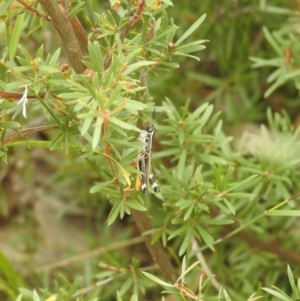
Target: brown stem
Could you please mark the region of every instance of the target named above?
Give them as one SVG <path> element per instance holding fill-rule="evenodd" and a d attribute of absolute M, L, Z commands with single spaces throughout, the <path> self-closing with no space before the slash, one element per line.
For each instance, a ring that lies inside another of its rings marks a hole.
<path fill-rule="evenodd" d="M 282 248 L 280 243 L 277 244 L 273 241 L 265 241 L 261 240 L 254 235 L 251 231 L 247 230 L 243 230 L 243 231 L 236 234 L 239 238 L 246 242 L 250 245 L 259 250 L 263 250 L 270 253 L 275 254 L 287 262 L 293 262 L 300 265 L 300 256 L 298 253 Z M 224 230 L 223 236 L 225 236 L 238 228 L 238 226 L 234 225 L 228 225 Z M 210 207 L 210 211 L 213 217 L 218 215 L 218 211 L 212 207 Z M 299 197 L 300 193 L 298 193 L 289 198 L 289 201 L 293 200 Z"/>
<path fill-rule="evenodd" d="M 51 22 L 59 34 L 64 47 L 67 53 L 70 62 L 76 73 L 84 73 L 85 67 L 82 62 L 83 54 L 76 36 L 73 29 L 71 22 L 67 14 L 63 12 L 59 5 L 56 1 L 52 0 L 38 0 L 44 10 L 51 18 Z"/>
<path fill-rule="evenodd" d="M 129 25 L 130 27 L 134 25 L 132 24 L 135 24 L 140 17 L 141 14 L 144 8 L 145 4 L 145 0 L 139 0 L 137 7 L 137 9 L 134 15 L 130 18 Z"/>
<path fill-rule="evenodd" d="M 88 50 L 88 40 L 87 35 L 82 26 L 82 25 L 77 17 L 76 16 L 71 19 L 71 23 L 75 34 L 78 40 L 84 48 L 87 52 Z M 69 0 L 60 0 L 60 5 L 62 12 L 66 15 L 68 15 L 68 8 Z"/>
<path fill-rule="evenodd" d="M 270 241 L 265 241 L 261 240 L 255 236 L 249 231 L 244 231 L 238 234 L 239 238 L 245 241 L 255 248 L 260 249 L 258 250 L 263 250 L 270 253 L 275 254 L 281 258 L 285 261 L 289 263 L 294 263 L 299 265 L 300 263 L 300 256 L 297 252 L 293 252 L 282 247 L 274 242 Z"/>
<path fill-rule="evenodd" d="M 12 92 L 7 92 L 0 90 L 0 98 L 6 98 L 16 100 L 20 100 L 23 95 L 24 94 Z M 35 98 L 35 96 L 27 96 L 27 98 Z"/>
<path fill-rule="evenodd" d="M 56 129 L 59 127 L 56 125 L 44 125 L 46 126 L 41 126 L 33 127 L 25 129 L 18 131 L 21 133 L 19 134 L 12 134 L 7 136 L 4 140 L 4 144 L 10 143 L 16 141 L 25 139 L 31 135 L 37 132 L 47 131 L 50 130 Z M 1 146 L 1 142 L 0 144 Z"/>
<path fill-rule="evenodd" d="M 88 38 L 86 33 L 80 22 L 77 17 L 75 17 L 71 19 L 71 23 L 73 27 L 73 29 L 77 38 L 86 51 L 88 52 Z"/>
<path fill-rule="evenodd" d="M 32 12 L 34 14 L 39 17 L 44 18 L 48 21 L 50 21 L 50 19 L 45 15 L 40 12 L 30 5 L 25 2 L 26 1 L 20 0 L 16 0 L 20 3 L 28 10 Z"/>
<path fill-rule="evenodd" d="M 123 40 L 129 31 L 132 26 L 137 22 L 141 15 L 144 9 L 145 4 L 145 0 L 139 0 L 136 11 L 132 17 L 129 20 L 128 24 L 124 30 L 121 34 L 121 40 Z"/>
<path fill-rule="evenodd" d="M 172 281 L 176 278 L 177 272 L 175 268 L 172 265 L 166 253 L 166 251 L 163 247 L 159 241 L 151 245 L 152 237 L 149 235 L 145 236 L 145 241 L 147 248 L 150 253 L 153 260 L 155 264 L 157 264 L 162 273 L 163 278 L 166 280 Z M 150 220 L 146 212 L 131 209 L 131 212 L 134 218 L 136 224 L 141 234 L 152 229 L 152 225 Z"/>

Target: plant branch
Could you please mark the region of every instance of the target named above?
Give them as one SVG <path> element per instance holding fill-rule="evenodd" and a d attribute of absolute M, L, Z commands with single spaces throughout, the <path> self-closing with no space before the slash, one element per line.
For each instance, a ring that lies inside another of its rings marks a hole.
<path fill-rule="evenodd" d="M 226 230 L 225 236 L 215 241 L 214 244 L 215 245 L 222 242 L 232 236 L 236 235 L 240 238 L 248 243 L 255 248 L 263 250 L 270 253 L 275 254 L 282 258 L 288 262 L 293 262 L 300 265 L 300 257 L 298 253 L 292 252 L 284 248 L 283 248 L 271 241 L 266 242 L 261 240 L 254 235 L 248 230 L 245 229 L 249 226 L 253 224 L 258 220 L 266 216 L 268 212 L 276 210 L 282 207 L 290 201 L 300 197 L 300 192 L 287 199 L 262 213 L 248 222 L 242 225 L 237 226 L 235 225 L 227 225 Z M 211 207 L 211 212 L 213 216 L 217 216 L 217 212 Z M 209 247 L 206 246 L 198 250 L 201 252 Z"/>
<path fill-rule="evenodd" d="M 157 243 L 152 244 L 152 237 L 149 235 L 145 236 L 145 241 L 147 248 L 150 253 L 155 265 L 156 263 L 161 271 L 163 279 L 173 281 L 177 273 L 176 269 L 172 265 L 166 253 L 166 251 L 163 247 L 160 242 L 155 242 Z M 152 229 L 152 225 L 150 220 L 146 212 L 140 211 L 135 210 L 131 208 L 131 212 L 134 218 L 136 224 L 141 234 Z"/>
<path fill-rule="evenodd" d="M 295 263 L 300 266 L 300 257 L 299 253 L 290 251 L 273 242 L 274 241 L 264 241 L 258 238 L 253 234 L 249 231 L 242 231 L 244 232 L 238 234 L 239 239 L 240 238 L 256 249 L 261 250 L 274 254 L 278 256 L 288 263 Z"/>
<path fill-rule="evenodd" d="M 60 127 L 57 125 L 44 125 L 46 126 L 41 126 L 33 127 L 17 131 L 20 133 L 18 134 L 13 134 L 6 136 L 6 138 L 4 140 L 4 144 L 7 144 L 15 141 L 22 140 L 26 138 L 35 133 L 45 131 L 57 129 Z M 1 142 L 0 144 L 1 146 Z"/>
<path fill-rule="evenodd" d="M 78 40 L 87 52 L 88 52 L 88 38 L 86 33 L 82 25 L 77 17 L 76 16 L 71 19 L 71 23 L 76 36 Z"/>
<path fill-rule="evenodd" d="M 134 245 L 142 243 L 145 239 L 142 237 L 135 237 L 130 239 L 122 241 L 115 242 L 108 245 L 107 246 L 98 248 L 90 251 L 84 252 L 78 254 L 62 260 L 49 264 L 39 267 L 34 271 L 38 273 L 39 273 L 52 270 L 52 269 L 61 268 L 71 264 L 75 262 L 94 257 L 105 253 L 109 251 L 114 250 L 125 248 Z"/>
<path fill-rule="evenodd" d="M 51 18 L 51 22 L 59 34 L 64 47 L 66 51 L 70 62 L 76 73 L 84 73 L 85 67 L 82 62 L 83 58 L 83 54 L 76 36 L 74 31 L 70 20 L 66 12 L 64 13 L 59 4 L 52 0 L 38 0 L 44 10 Z"/>
<path fill-rule="evenodd" d="M 26 1 L 20 0 L 16 0 L 20 3 L 28 10 L 34 14 L 39 17 L 44 18 L 48 21 L 52 20 L 47 16 L 43 14 L 33 7 L 25 2 Z"/>

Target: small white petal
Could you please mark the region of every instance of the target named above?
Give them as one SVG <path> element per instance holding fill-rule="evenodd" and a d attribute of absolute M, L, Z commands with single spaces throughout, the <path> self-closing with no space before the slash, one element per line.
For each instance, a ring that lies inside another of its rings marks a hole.
<path fill-rule="evenodd" d="M 23 94 L 21 98 L 18 103 L 18 104 L 22 104 L 22 113 L 25 118 L 27 118 L 26 109 L 26 105 L 28 101 L 27 96 L 28 92 L 27 85 L 25 85 L 25 89 Z"/>

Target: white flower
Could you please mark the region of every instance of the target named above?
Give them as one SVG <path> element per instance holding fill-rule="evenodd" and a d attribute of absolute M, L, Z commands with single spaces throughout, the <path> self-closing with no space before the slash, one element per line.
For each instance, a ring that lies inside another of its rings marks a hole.
<path fill-rule="evenodd" d="M 23 107 L 22 112 L 23 116 L 26 118 L 27 118 L 26 111 L 26 105 L 28 101 L 27 96 L 28 92 L 27 85 L 25 85 L 25 90 L 21 98 L 18 103 L 18 104 L 22 104 Z"/>

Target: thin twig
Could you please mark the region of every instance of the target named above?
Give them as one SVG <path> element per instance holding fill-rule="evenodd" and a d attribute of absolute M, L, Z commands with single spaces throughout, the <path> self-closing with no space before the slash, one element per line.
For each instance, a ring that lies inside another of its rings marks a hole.
<path fill-rule="evenodd" d="M 193 238 L 192 241 L 192 251 L 194 251 L 198 260 L 200 263 L 202 267 L 205 274 L 209 277 L 210 277 L 214 275 L 213 274 L 210 269 L 202 253 L 197 251 L 200 249 L 198 244 L 195 238 Z M 212 285 L 219 291 L 221 287 L 221 286 L 215 277 L 212 277 L 211 280 Z"/>
<path fill-rule="evenodd" d="M 95 283 L 95 284 L 89 286 L 78 290 L 72 295 L 72 299 L 80 296 L 94 290 L 99 287 L 103 286 L 115 280 L 115 278 L 111 277 L 109 277 L 105 279 Z M 152 266 L 148 266 L 143 268 L 139 269 L 142 271 L 151 271 L 156 267 Z M 116 274 L 119 276 L 117 277 L 126 275 L 126 272 L 121 272 L 123 273 Z"/>
<path fill-rule="evenodd" d="M 58 125 L 48 125 L 44 126 L 41 126 L 33 127 L 17 131 L 21 134 L 15 134 L 7 135 L 4 140 L 4 144 L 7 144 L 15 141 L 22 140 L 35 133 L 40 132 L 56 129 L 60 128 L 59 127 Z M 1 146 L 1 142 L 0 144 Z"/>
<path fill-rule="evenodd" d="M 39 17 L 44 18 L 48 21 L 52 20 L 49 17 L 37 10 L 33 7 L 25 2 L 26 1 L 20 0 L 16 0 L 20 3 L 28 10 L 32 12 L 34 14 Z"/>
<path fill-rule="evenodd" d="M 136 237 L 131 239 L 130 239 L 113 243 L 107 246 L 98 248 L 94 250 L 81 253 L 73 256 L 66 259 L 42 266 L 36 269 L 35 272 L 39 273 L 42 272 L 47 271 L 61 267 L 63 267 L 78 261 L 82 260 L 96 256 L 98 256 L 106 252 L 127 247 L 137 244 L 139 244 L 145 241 L 145 237 Z"/>
<path fill-rule="evenodd" d="M 137 5 L 137 9 L 134 15 L 130 18 L 129 22 L 129 26 L 132 27 L 137 21 L 140 17 L 145 5 L 145 0 L 139 0 L 138 4 Z"/>
<path fill-rule="evenodd" d="M 129 20 L 128 24 L 121 34 L 120 36 L 121 40 L 123 40 L 129 31 L 132 26 L 137 22 L 141 15 L 144 9 L 145 5 L 145 0 L 139 0 L 136 11 L 134 14 Z"/>
<path fill-rule="evenodd" d="M 160 242 L 152 243 L 152 237 L 153 236 L 149 235 L 144 236 L 144 237 L 147 248 L 154 262 L 160 270 L 165 280 L 174 280 L 177 273 L 176 269 L 172 265 L 168 257 L 165 249 Z M 136 224 L 141 234 L 152 229 L 152 225 L 147 213 L 143 211 L 138 211 L 131 208 L 131 212 L 134 218 Z"/>
<path fill-rule="evenodd" d="M 3 91 L 0 90 L 0 98 L 7 98 L 15 100 L 18 100 L 18 102 L 23 95 L 22 93 L 11 92 L 7 92 Z M 30 95 L 28 95 L 27 98 L 30 99 L 36 98 L 36 96 Z M 43 97 L 44 97 L 44 95 L 40 96 Z"/>

